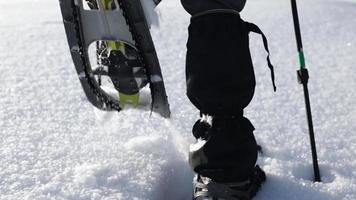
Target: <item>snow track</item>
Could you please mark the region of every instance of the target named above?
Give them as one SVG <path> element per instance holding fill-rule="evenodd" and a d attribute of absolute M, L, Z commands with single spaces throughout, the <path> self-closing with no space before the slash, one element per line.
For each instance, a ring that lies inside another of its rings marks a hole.
<path fill-rule="evenodd" d="M 185 96 L 185 79 L 184 75 L 185 47 L 189 17 L 176 0 L 164 0 L 158 9 L 161 20 L 160 28 L 154 27 L 152 32 L 162 66 L 172 111 L 172 119 L 166 121 L 154 113 L 129 110 L 119 113 L 106 113 L 93 109 L 84 96 L 69 53 L 57 1 L 37 0 L 0 1 L 0 196 L 0 200 L 45 200 L 49 199 L 62 200 L 142 200 L 181 200 L 190 199 L 192 174 L 186 161 L 188 145 L 193 141 L 190 130 L 199 114 Z M 314 0 L 298 2 L 307 67 L 310 71 L 310 89 L 317 144 L 323 183 L 313 183 L 310 151 L 302 88 L 297 83 L 295 71 L 298 67 L 289 1 L 277 0 L 272 1 L 250 0 L 242 14 L 245 19 L 259 25 L 268 37 L 271 50 L 272 61 L 276 66 L 277 94 L 273 93 L 262 42 L 259 36 L 251 35 L 251 47 L 258 84 L 255 97 L 246 113 L 256 127 L 256 137 L 266 153 L 258 162 L 267 173 L 268 180 L 255 200 L 307 200 L 311 199 L 330 200 L 352 200 L 356 198 L 356 87 L 354 54 L 356 50 L 356 2 L 337 0 Z"/>

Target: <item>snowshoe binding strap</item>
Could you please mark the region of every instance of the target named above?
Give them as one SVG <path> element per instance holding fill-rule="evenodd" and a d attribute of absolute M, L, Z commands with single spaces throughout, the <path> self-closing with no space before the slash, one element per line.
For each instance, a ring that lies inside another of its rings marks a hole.
<path fill-rule="evenodd" d="M 253 32 L 261 35 L 263 40 L 265 50 L 266 50 L 268 54 L 267 57 L 268 66 L 270 69 L 271 73 L 271 77 L 274 90 L 275 91 L 276 91 L 275 78 L 274 72 L 274 68 L 272 64 L 271 65 L 270 57 L 270 53 L 268 45 L 268 42 L 266 37 L 259 27 L 253 23 L 245 22 L 246 25 L 248 30 L 251 32 Z"/>

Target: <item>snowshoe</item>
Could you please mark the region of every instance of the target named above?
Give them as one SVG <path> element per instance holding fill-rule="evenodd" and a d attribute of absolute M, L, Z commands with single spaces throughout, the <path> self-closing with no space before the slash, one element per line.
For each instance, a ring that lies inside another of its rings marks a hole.
<path fill-rule="evenodd" d="M 148 99 L 142 96 L 148 94 L 150 99 L 149 103 L 151 109 L 165 117 L 169 117 L 170 113 L 169 106 L 159 62 L 149 30 L 149 26 L 145 11 L 151 8 L 147 8 L 138 0 L 85 0 L 60 0 L 61 9 L 68 42 L 73 61 L 84 91 L 89 101 L 96 107 L 103 110 L 122 110 L 126 104 L 130 103 L 135 105 L 139 105 L 142 99 Z M 156 5 L 161 1 L 152 1 L 152 5 Z"/>
<path fill-rule="evenodd" d="M 218 183 L 206 177 L 200 175 L 196 175 L 193 182 L 194 188 L 193 200 L 251 200 L 256 194 L 262 184 L 266 180 L 266 176 L 262 169 L 257 165 L 254 170 L 254 172 L 247 181 L 240 182 Z"/>

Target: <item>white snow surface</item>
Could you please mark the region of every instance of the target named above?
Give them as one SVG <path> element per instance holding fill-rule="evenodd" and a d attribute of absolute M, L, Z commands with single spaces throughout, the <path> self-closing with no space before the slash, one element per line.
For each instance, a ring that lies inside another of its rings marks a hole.
<path fill-rule="evenodd" d="M 161 27 L 153 27 L 152 33 L 162 67 L 172 112 L 172 119 L 164 119 L 153 113 L 131 109 L 120 113 L 114 112 L 107 113 L 93 109 L 84 95 L 71 60 L 57 1 L 39 0 L 1 0 L 0 5 L 0 195 L 0 200 L 144 200 L 185 200 L 191 198 L 191 183 L 193 174 L 187 163 L 187 151 L 194 140 L 191 134 L 191 128 L 198 116 L 198 112 L 190 103 L 185 94 L 185 48 L 189 17 L 177 0 L 164 0 L 158 7 Z M 257 81 L 256 95 L 245 113 L 256 127 L 255 136 L 265 151 L 258 162 L 267 174 L 268 178 L 255 200 L 308 200 L 312 199 L 329 200 L 356 200 L 356 69 L 355 65 L 356 39 L 356 2 L 341 0 L 317 0 L 299 1 L 299 11 L 307 66 L 311 72 L 309 84 L 319 159 L 323 183 L 311 182 L 313 176 L 309 141 L 302 87 L 297 82 L 295 71 L 298 67 L 292 19 L 289 1 L 281 0 L 249 0 L 242 14 L 243 18 L 259 25 L 269 39 L 272 60 L 276 67 L 277 93 L 273 93 L 261 38 L 251 34 L 251 50 L 255 66 Z"/>

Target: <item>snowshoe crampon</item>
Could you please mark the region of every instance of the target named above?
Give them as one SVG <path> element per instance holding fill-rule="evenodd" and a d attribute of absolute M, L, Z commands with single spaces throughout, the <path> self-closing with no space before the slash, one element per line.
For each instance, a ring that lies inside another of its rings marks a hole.
<path fill-rule="evenodd" d="M 115 110 L 119 111 L 129 105 L 141 108 L 147 106 L 152 110 L 166 117 L 170 116 L 169 106 L 159 63 L 146 19 L 145 13 L 140 0 L 86 0 L 60 0 L 61 9 L 71 55 L 84 91 L 89 101 L 98 108 L 104 110 Z M 156 5 L 160 1 L 154 1 Z"/>

